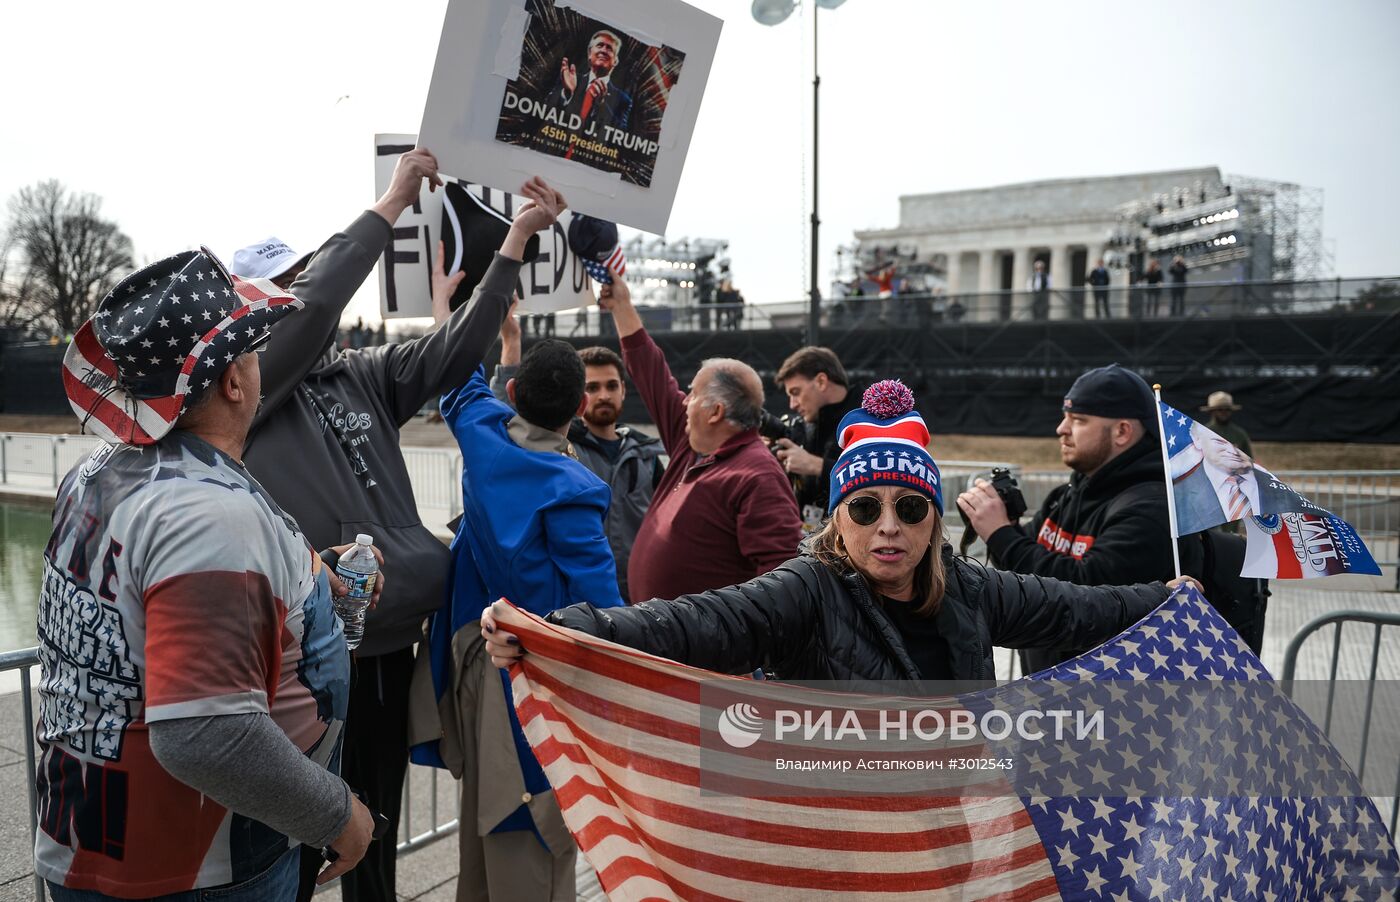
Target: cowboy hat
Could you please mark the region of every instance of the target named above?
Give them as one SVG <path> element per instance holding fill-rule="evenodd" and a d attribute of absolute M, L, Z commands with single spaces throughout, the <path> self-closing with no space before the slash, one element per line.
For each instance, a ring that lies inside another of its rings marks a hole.
<path fill-rule="evenodd" d="M 1209 412 L 1217 410 L 1227 410 L 1237 411 L 1243 408 L 1239 405 L 1235 404 L 1230 393 L 1222 391 L 1217 391 L 1211 393 L 1208 397 L 1207 404 L 1199 409 L 1203 412 Z"/>
<path fill-rule="evenodd" d="M 183 412 L 217 379 L 234 359 L 266 342 L 272 324 L 304 305 L 267 279 L 244 280 L 230 275 L 211 251 L 203 248 L 167 257 L 126 277 L 101 301 L 92 317 L 78 329 L 65 354 L 63 378 L 66 394 L 84 429 L 112 443 L 150 445 L 168 433 Z"/>

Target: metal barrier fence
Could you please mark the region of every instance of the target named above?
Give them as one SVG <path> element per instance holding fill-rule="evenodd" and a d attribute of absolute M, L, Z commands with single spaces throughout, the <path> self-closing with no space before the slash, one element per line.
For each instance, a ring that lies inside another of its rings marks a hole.
<path fill-rule="evenodd" d="M 62 434 L 1 433 L 0 438 L 0 485 L 33 489 L 56 489 L 68 471 L 101 444 L 101 440 L 91 436 Z M 445 448 L 403 448 L 403 455 L 419 506 L 445 510 L 451 518 L 461 512 L 461 455 L 454 450 Z"/>
<path fill-rule="evenodd" d="M 1365 540 L 1380 565 L 1389 566 L 1400 564 L 1400 470 L 1310 471 L 1279 471 L 1275 474 L 1309 499 L 1350 523 Z M 91 436 L 0 433 L 0 485 L 38 489 L 56 489 L 64 474 L 101 442 Z M 444 512 L 447 520 L 461 513 L 461 454 L 454 448 L 405 447 L 402 452 L 419 507 Z M 1031 511 L 1037 510 L 1049 491 L 1068 480 L 1068 470 L 1024 470 L 1018 465 L 1000 461 L 950 460 L 939 462 L 946 487 L 960 491 L 968 478 L 987 473 L 992 467 L 1007 466 L 1016 475 Z"/>
<path fill-rule="evenodd" d="M 444 448 L 424 448 L 404 447 L 402 451 L 418 508 L 444 509 L 449 519 L 461 513 L 462 499 L 462 486 L 461 482 L 462 462 L 461 454 L 454 449 Z"/>
<path fill-rule="evenodd" d="M 29 811 L 31 850 L 38 830 L 36 788 L 34 776 L 36 772 L 34 728 L 35 724 L 32 699 L 31 668 L 39 665 L 38 648 L 29 648 L 0 654 L 0 673 L 19 669 L 24 721 L 23 732 L 26 773 L 25 780 L 29 805 Z M 41 902 L 47 897 L 43 879 L 36 872 L 33 876 L 35 899 Z"/>
<path fill-rule="evenodd" d="M 1376 692 L 1383 655 L 1394 655 L 1394 649 L 1382 645 L 1382 633 L 1388 629 L 1400 628 L 1400 614 L 1356 611 L 1340 611 L 1319 618 L 1304 626 L 1289 644 L 1285 652 L 1282 679 L 1284 691 L 1294 698 L 1298 671 L 1299 654 L 1308 639 L 1328 627 L 1333 627 L 1330 655 L 1326 665 L 1326 701 L 1322 717 L 1323 733 L 1332 740 L 1338 679 L 1357 678 L 1366 680 L 1364 709 L 1361 713 L 1360 733 L 1354 757 L 1347 755 L 1359 778 L 1364 781 L 1373 739 L 1377 732 L 1373 727 L 1377 699 Z M 1395 750 L 1394 737 L 1400 726 L 1400 712 L 1388 704 L 1381 715 L 1389 718 L 1381 726 L 1386 734 L 1378 744 L 1381 749 Z M 1369 657 L 1356 654 L 1366 649 L 1366 642 L 1351 642 L 1343 656 L 1343 628 L 1349 624 L 1370 626 Z M 1389 828 L 1393 836 L 1400 820 L 1400 764 L 1397 771 L 1390 801 Z M 1385 674 L 1391 684 L 1399 674 Z M 1386 701 L 1393 701 L 1392 693 L 1387 693 Z"/>
<path fill-rule="evenodd" d="M 1274 474 L 1310 500 L 1350 523 L 1362 537 L 1380 566 L 1400 565 L 1400 470 L 1314 471 L 1297 471 L 1279 470 Z M 1051 490 L 1067 481 L 1069 470 L 1029 470 L 1017 473 L 1017 477 L 1030 510 L 1037 510 Z"/>
<path fill-rule="evenodd" d="M 1087 286 L 1052 289 L 1042 293 L 1019 290 L 902 293 L 883 298 L 869 295 L 825 298 L 822 303 L 822 327 L 836 329 L 911 327 L 926 328 L 958 324 L 1103 319 L 1213 319 L 1256 316 L 1344 314 L 1351 311 L 1369 312 L 1393 301 L 1400 277 L 1370 277 L 1311 281 L 1189 282 L 1177 288 L 1166 282 L 1157 287 L 1116 285 L 1097 290 Z M 804 328 L 809 308 L 809 300 L 743 305 L 700 304 L 697 300 L 685 305 L 649 305 L 638 291 L 638 309 L 649 332 L 706 332 L 732 330 L 755 331 Z M 526 334 L 563 336 L 594 335 L 605 337 L 616 335 L 609 315 L 602 315 L 595 307 L 523 317 Z"/>
<path fill-rule="evenodd" d="M 406 774 L 400 816 L 399 841 L 396 848 L 399 856 L 413 852 L 449 835 L 456 833 L 459 828 L 459 819 L 454 817 L 444 821 L 439 821 L 439 808 L 445 794 L 453 813 L 460 810 L 460 783 L 451 779 L 451 793 L 444 793 L 440 784 L 440 774 L 448 773 L 441 768 L 410 765 Z M 414 786 L 428 783 L 428 823 L 426 829 L 415 832 L 414 821 Z"/>
<path fill-rule="evenodd" d="M 18 433 L 4 433 L 0 438 L 0 484 L 29 488 L 57 488 L 64 474 L 102 442 L 92 436 Z"/>
<path fill-rule="evenodd" d="M 1400 470 L 1310 471 L 1280 471 L 1276 474 L 1306 497 L 1350 523 L 1365 540 L 1379 564 L 1386 566 L 1400 565 Z M 0 434 L 0 485 L 37 489 L 56 489 L 64 474 L 101 442 L 91 436 L 5 433 Z M 403 454 L 418 506 L 445 513 L 444 521 L 461 513 L 461 454 L 454 448 L 405 447 Z M 1068 470 L 1027 470 L 1006 461 L 947 460 L 939 463 L 948 492 L 960 491 L 968 479 L 998 466 L 1009 467 L 1017 478 L 1031 511 L 1037 510 L 1049 491 L 1068 480 Z"/>
<path fill-rule="evenodd" d="M 405 778 L 397 854 L 401 856 L 415 851 L 457 831 L 459 827 L 458 818 L 439 822 L 439 801 L 442 794 L 439 780 L 440 768 L 410 766 Z M 24 722 L 23 728 L 26 775 L 25 782 L 28 795 L 31 849 L 38 830 L 36 788 L 35 725 L 31 668 L 39 666 L 39 649 L 36 647 L 0 653 L 0 673 L 19 670 Z M 427 829 L 414 833 L 414 786 L 422 787 L 425 782 L 428 786 L 429 802 L 428 806 L 429 822 Z M 35 900 L 42 902 L 47 898 L 44 880 L 36 872 L 33 876 Z M 457 793 L 461 790 L 453 780 L 453 790 L 449 795 L 454 811 L 458 810 Z"/>

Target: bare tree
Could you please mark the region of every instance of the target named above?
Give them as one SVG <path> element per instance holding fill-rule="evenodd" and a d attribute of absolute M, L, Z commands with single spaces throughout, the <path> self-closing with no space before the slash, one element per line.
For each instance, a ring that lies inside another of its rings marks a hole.
<path fill-rule="evenodd" d="M 60 335 L 72 334 L 92 313 L 100 300 L 133 266 L 131 240 L 113 222 L 100 217 L 101 199 L 90 193 L 72 193 L 58 180 L 47 180 L 20 190 L 11 200 L 5 238 L 0 245 L 0 324 L 22 329 L 47 331 Z"/>
<path fill-rule="evenodd" d="M 26 301 L 28 286 L 24 284 L 24 280 L 13 278 L 15 254 L 15 242 L 13 236 L 0 232 L 0 338 L 4 337 L 3 333 L 7 331 L 22 333 L 28 332 L 33 324 L 33 313 Z"/>

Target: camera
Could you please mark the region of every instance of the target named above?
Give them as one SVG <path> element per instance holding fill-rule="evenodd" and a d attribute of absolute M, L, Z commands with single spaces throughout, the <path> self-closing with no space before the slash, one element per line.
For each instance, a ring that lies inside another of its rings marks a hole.
<path fill-rule="evenodd" d="M 807 438 L 807 424 L 797 413 L 779 416 L 773 414 L 764 408 L 760 415 L 759 434 L 771 442 L 781 439 L 787 439 L 801 447 Z M 776 449 L 770 445 L 770 449 L 776 454 Z"/>
<path fill-rule="evenodd" d="M 780 449 L 776 443 L 780 439 L 788 439 L 796 445 L 802 447 L 807 438 L 807 423 L 796 413 L 778 417 L 765 409 L 761 409 L 759 428 L 760 435 L 767 440 L 770 453 L 776 457 Z M 800 498 L 804 481 L 812 478 L 789 473 L 788 477 L 795 494 Z"/>
<path fill-rule="evenodd" d="M 1005 506 L 1008 516 L 1014 523 L 1026 512 L 1027 506 L 1024 496 L 1010 469 L 1006 467 L 995 467 L 985 476 L 975 476 L 969 480 L 968 489 L 974 487 L 978 478 L 986 478 Z M 959 505 L 958 510 L 965 527 L 960 545 L 961 553 L 965 553 L 977 536 L 966 514 Z"/>

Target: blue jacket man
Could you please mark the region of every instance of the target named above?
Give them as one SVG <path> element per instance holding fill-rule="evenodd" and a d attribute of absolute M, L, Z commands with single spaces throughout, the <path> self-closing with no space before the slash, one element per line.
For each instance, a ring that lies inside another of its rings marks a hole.
<path fill-rule="evenodd" d="M 463 453 L 463 515 L 452 544 L 451 597 L 429 626 L 430 659 L 443 735 L 439 743 L 418 747 L 415 760 L 444 765 L 463 780 L 460 879 L 486 888 L 488 898 L 533 899 L 572 898 L 575 850 L 547 781 L 526 740 L 511 705 L 509 675 L 491 666 L 479 636 L 481 611 L 500 596 L 540 616 L 581 601 L 605 608 L 621 605 L 613 557 L 603 528 L 611 497 L 608 486 L 576 460 L 565 434 L 583 399 L 584 369 L 574 349 L 564 342 L 544 341 L 533 346 L 506 389 L 517 409 L 494 398 L 481 368 L 464 386 L 444 396 L 440 408 Z"/>

